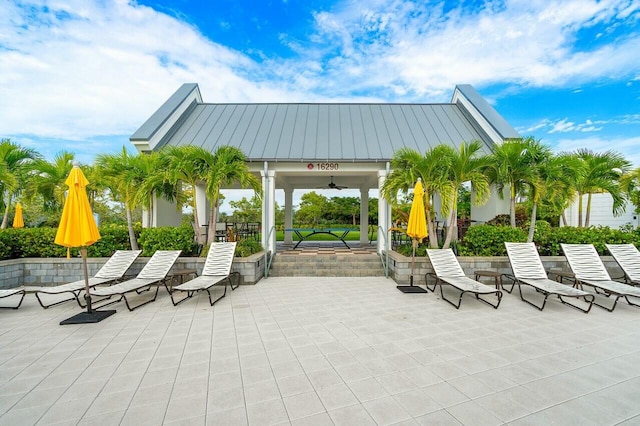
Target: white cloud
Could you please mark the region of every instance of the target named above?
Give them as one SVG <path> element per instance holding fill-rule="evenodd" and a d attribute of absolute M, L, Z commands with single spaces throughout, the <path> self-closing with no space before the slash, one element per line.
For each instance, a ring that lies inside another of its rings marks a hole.
<path fill-rule="evenodd" d="M 551 144 L 556 152 L 570 152 L 582 148 L 586 148 L 596 152 L 604 152 L 610 150 L 616 151 L 624 155 L 626 159 L 630 161 L 634 167 L 640 167 L 640 136 L 634 137 L 624 137 L 604 138 L 594 136 L 583 138 L 571 138 L 561 139 L 551 142 Z M 548 143 L 548 141 L 542 141 Z"/>
<path fill-rule="evenodd" d="M 0 134 L 37 139 L 83 141 L 94 144 L 105 138 L 119 136 L 125 145 L 127 137 L 184 82 L 198 82 L 207 102 L 309 101 L 448 101 L 454 84 L 470 83 L 480 87 L 493 84 L 536 86 L 559 86 L 571 81 L 572 88 L 584 81 L 621 76 L 631 80 L 640 76 L 640 38 L 625 37 L 587 52 L 576 50 L 573 45 L 579 29 L 621 18 L 637 23 L 638 5 L 624 0 L 547 2 L 524 0 L 486 4 L 482 10 L 471 10 L 465 4 L 443 13 L 444 3 L 427 3 L 398 0 L 346 0 L 329 11 L 315 13 L 315 33 L 306 40 L 293 40 L 282 34 L 281 41 L 299 55 L 295 59 L 267 58 L 260 62 L 208 39 L 189 23 L 126 0 L 33 0 L 29 2 L 0 1 L 0 67 L 3 76 L 0 85 Z M 575 124 L 567 120 L 544 124 L 555 131 L 598 131 L 601 124 Z"/>

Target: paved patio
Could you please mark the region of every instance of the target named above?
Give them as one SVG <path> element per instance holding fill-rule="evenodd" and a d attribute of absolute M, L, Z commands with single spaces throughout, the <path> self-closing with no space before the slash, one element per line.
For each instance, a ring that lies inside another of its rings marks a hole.
<path fill-rule="evenodd" d="M 497 311 L 469 297 L 458 311 L 435 295 L 403 294 L 396 290 L 393 280 L 382 278 L 268 278 L 253 286 L 243 286 L 211 308 L 204 295 L 174 308 L 163 288 L 157 301 L 131 313 L 121 304 L 115 305 L 118 313 L 97 325 L 59 326 L 58 322 L 80 311 L 72 302 L 43 311 L 30 294 L 19 311 L 0 310 L 0 425 L 60 424 L 125 425 L 185 424 L 258 425 L 358 425 L 417 424 L 432 425 L 565 424 L 588 425 L 640 424 L 640 310 L 621 304 L 612 314 L 595 307 L 588 316 L 552 300 L 541 313 L 508 293 Z"/>

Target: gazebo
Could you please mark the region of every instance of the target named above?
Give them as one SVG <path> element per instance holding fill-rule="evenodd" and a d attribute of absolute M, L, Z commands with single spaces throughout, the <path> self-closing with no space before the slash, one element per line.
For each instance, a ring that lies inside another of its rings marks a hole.
<path fill-rule="evenodd" d="M 448 144 L 457 147 L 463 142 L 482 141 L 488 154 L 494 144 L 521 137 L 471 85 L 456 85 L 450 103 L 420 104 L 382 103 L 204 103 L 197 83 L 189 83 L 181 86 L 129 139 L 141 153 L 160 149 L 165 146 L 197 145 L 213 152 L 217 147 L 227 145 L 237 147 L 246 154 L 250 169 L 263 180 L 262 246 L 275 253 L 275 233 L 268 242 L 267 235 L 274 225 L 275 190 L 284 190 L 285 228 L 292 228 L 293 191 L 297 189 L 313 189 L 333 183 L 360 191 L 360 217 L 368 217 L 368 190 L 381 187 L 390 170 L 389 162 L 397 150 L 407 147 L 423 152 L 439 144 Z M 157 199 L 149 222 L 143 226 L 170 226 L 180 224 L 179 212 L 165 201 Z M 483 221 L 508 211 L 508 205 L 493 197 L 490 204 L 472 210 L 472 219 Z M 379 197 L 379 234 L 391 227 L 391 215 L 388 203 Z M 206 220 L 209 208 L 202 188 L 196 188 L 200 217 Z M 368 222 L 360 221 L 361 244 L 368 241 Z M 378 235 L 378 251 L 382 251 L 384 238 Z M 291 232 L 286 232 L 284 242 L 291 242 Z"/>

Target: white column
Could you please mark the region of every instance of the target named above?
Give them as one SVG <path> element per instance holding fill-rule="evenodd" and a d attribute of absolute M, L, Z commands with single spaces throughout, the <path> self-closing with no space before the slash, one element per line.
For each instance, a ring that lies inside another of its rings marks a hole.
<path fill-rule="evenodd" d="M 381 195 L 378 202 L 379 204 L 378 218 L 377 245 L 377 251 L 380 253 L 388 249 L 390 235 L 389 228 L 391 228 L 391 208 L 388 202 Z M 387 176 L 387 171 L 383 170 L 378 172 L 378 188 L 382 188 Z M 387 244 L 385 247 L 385 240 Z"/>
<path fill-rule="evenodd" d="M 195 194 L 194 194 L 196 201 L 198 218 L 201 226 L 207 225 L 208 223 L 210 211 L 210 205 L 205 192 L 205 184 L 197 184 L 195 188 Z"/>
<path fill-rule="evenodd" d="M 293 188 L 288 187 L 284 189 L 285 201 L 285 208 L 284 227 L 287 229 L 292 228 L 293 224 L 292 212 L 293 210 Z M 293 244 L 292 231 L 285 231 L 284 236 L 284 244 Z"/>
<path fill-rule="evenodd" d="M 182 217 L 182 212 L 175 202 L 170 202 L 163 198 L 154 196 L 150 222 L 147 220 L 147 227 L 162 227 L 167 226 L 178 227 L 181 225 Z M 147 216 L 147 212 L 143 212 L 143 218 Z"/>
<path fill-rule="evenodd" d="M 271 234 L 271 238 L 268 239 L 269 233 L 275 225 L 275 171 L 268 171 L 268 165 L 265 161 L 265 167 L 263 171 L 261 171 L 263 194 L 262 213 L 262 244 L 265 250 L 275 253 L 276 247 L 276 238 L 275 231 Z"/>
<path fill-rule="evenodd" d="M 484 206 L 474 206 L 475 198 L 475 192 L 471 191 L 471 220 L 478 222 L 486 222 L 501 214 L 509 214 L 510 207 L 509 206 L 509 186 L 505 186 L 503 193 L 505 198 L 501 199 L 495 186 L 493 184 L 490 188 L 491 192 L 489 200 Z"/>
<path fill-rule="evenodd" d="M 368 195 L 368 188 L 362 187 L 360 189 L 360 244 L 363 245 L 368 244 L 369 238 L 368 240 L 369 223 L 368 212 L 369 214 L 368 207 L 369 200 Z"/>

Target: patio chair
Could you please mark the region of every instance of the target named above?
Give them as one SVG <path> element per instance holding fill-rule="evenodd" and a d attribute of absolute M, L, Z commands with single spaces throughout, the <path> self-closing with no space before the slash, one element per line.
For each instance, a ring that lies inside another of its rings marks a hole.
<path fill-rule="evenodd" d="M 22 301 L 23 301 L 26 294 L 24 288 L 15 288 L 11 289 L 4 289 L 0 290 L 0 299 L 9 298 L 13 296 L 19 296 L 18 304 L 14 306 L 6 306 L 0 305 L 0 308 L 7 309 L 18 309 L 21 305 Z"/>
<path fill-rule="evenodd" d="M 545 270 L 534 243 L 505 243 L 510 264 L 514 274 L 512 278 L 514 282 L 512 287 L 518 284 L 521 300 L 542 311 L 545 306 L 549 296 L 553 295 L 557 297 L 562 303 L 586 313 L 590 311 L 595 298 L 592 294 L 566 285 L 553 280 L 549 279 Z M 541 305 L 537 305 L 524 297 L 522 289 L 522 285 L 527 285 L 535 289 L 537 293 L 544 295 L 544 299 Z M 570 298 L 583 299 L 588 304 L 586 308 L 567 302 L 564 298 Z"/>
<path fill-rule="evenodd" d="M 576 286 L 580 286 L 587 285 L 592 287 L 596 294 L 614 298 L 613 304 L 610 307 L 594 302 L 598 306 L 610 311 L 614 310 L 619 299 L 623 296 L 629 305 L 640 307 L 638 304 L 631 302 L 630 297 L 640 298 L 640 289 L 627 284 L 617 282 L 612 280 L 597 252 L 595 248 L 592 244 L 561 244 L 562 249 L 575 276 Z"/>
<path fill-rule="evenodd" d="M 625 281 L 629 284 L 637 286 L 640 286 L 640 253 L 636 247 L 632 244 L 606 244 L 606 247 L 625 274 Z"/>
<path fill-rule="evenodd" d="M 205 291 L 208 293 L 210 305 L 212 306 L 226 295 L 227 284 L 231 286 L 232 290 L 236 288 L 239 284 L 240 273 L 236 272 L 231 273 L 231 268 L 235 252 L 236 242 L 220 242 L 211 244 L 209 250 L 201 275 L 180 285 L 173 287 L 170 293 L 173 305 L 175 306 L 190 298 L 196 293 L 200 291 Z M 212 301 L 211 287 L 224 283 L 224 291 L 222 295 Z M 173 296 L 176 291 L 185 292 L 186 296 L 180 300 L 176 301 Z M 234 277 L 237 283 L 234 287 L 230 277 Z"/>
<path fill-rule="evenodd" d="M 29 293 L 34 293 L 40 305 L 45 309 L 49 307 L 75 299 L 80 307 L 85 307 L 80 299 L 80 295 L 85 289 L 85 279 L 50 287 L 40 286 L 29 286 L 25 287 L 25 291 Z M 134 262 L 141 252 L 141 250 L 118 250 L 113 254 L 94 276 L 89 278 L 89 287 L 92 288 L 98 285 L 110 283 L 122 279 L 125 274 Z M 44 299 L 49 297 L 44 295 L 59 295 L 67 293 L 70 293 L 72 297 L 57 301 L 52 303 L 46 304 Z"/>
<path fill-rule="evenodd" d="M 459 310 L 462 298 L 465 293 L 473 293 L 477 299 L 497 309 L 502 299 L 502 292 L 497 288 L 493 288 L 470 278 L 466 277 L 454 253 L 451 249 L 428 249 L 427 254 L 435 272 L 425 274 L 426 288 L 434 292 L 437 285 L 440 285 L 441 297 Z M 443 283 L 446 283 L 460 291 L 457 304 L 445 297 L 443 289 Z M 486 294 L 495 294 L 497 297 L 497 303 L 493 304 L 479 296 Z M 430 276 L 436 279 L 432 289 L 429 288 L 428 279 Z"/>
<path fill-rule="evenodd" d="M 157 250 L 136 277 L 107 287 L 97 288 L 91 290 L 91 296 L 105 297 L 120 296 L 118 299 L 101 305 L 100 307 L 106 306 L 124 300 L 127 307 L 130 311 L 151 302 L 155 301 L 161 284 L 167 285 L 165 281 L 169 272 L 180 255 L 181 250 L 169 251 L 165 251 Z M 127 295 L 134 292 L 137 295 L 150 290 L 153 285 L 156 285 L 156 292 L 152 298 L 135 306 L 131 305 Z"/>

